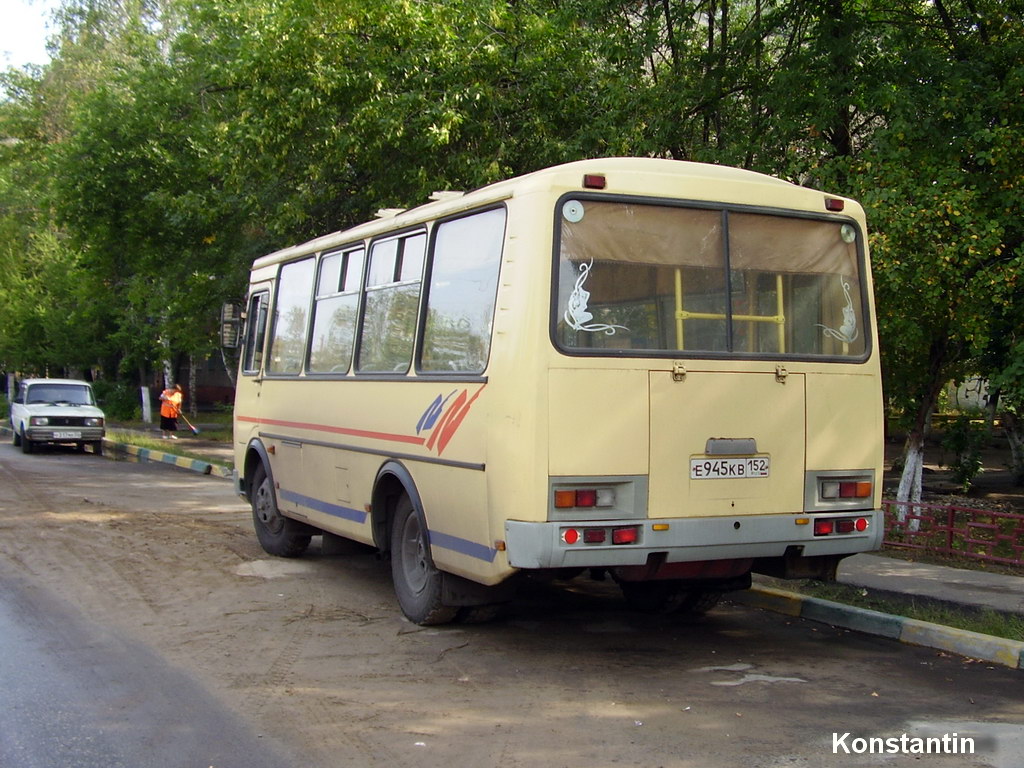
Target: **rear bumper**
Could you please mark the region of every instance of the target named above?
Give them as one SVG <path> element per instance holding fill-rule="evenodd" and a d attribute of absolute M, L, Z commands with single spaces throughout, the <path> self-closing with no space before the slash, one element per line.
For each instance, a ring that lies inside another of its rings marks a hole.
<path fill-rule="evenodd" d="M 794 546 L 805 556 L 844 555 L 876 550 L 881 547 L 884 517 L 881 509 L 857 512 L 744 516 L 734 517 L 607 521 L 587 523 L 507 521 L 505 529 L 506 550 L 510 566 L 525 569 L 644 565 L 652 554 L 665 552 L 665 563 L 736 559 L 781 557 Z M 562 535 L 568 529 L 582 530 L 589 527 L 613 528 L 618 527 L 640 527 L 637 543 L 630 544 L 584 544 L 582 535 L 575 544 L 567 544 Z M 868 519 L 868 528 L 863 532 L 815 536 L 813 522 L 816 518 L 854 517 Z M 655 531 L 654 525 L 668 528 Z M 810 521 L 798 525 L 797 520 Z"/>

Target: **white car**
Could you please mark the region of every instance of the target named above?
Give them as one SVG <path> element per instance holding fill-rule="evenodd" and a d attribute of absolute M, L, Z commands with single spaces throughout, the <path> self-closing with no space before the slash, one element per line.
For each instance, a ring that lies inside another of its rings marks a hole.
<path fill-rule="evenodd" d="M 80 450 L 90 444 L 95 454 L 102 454 L 102 442 L 105 432 L 105 417 L 101 409 L 97 407 L 92 388 L 87 382 L 70 379 L 25 379 L 19 385 L 17 394 L 11 404 L 10 418 L 14 445 L 21 446 L 24 453 L 32 453 L 37 444 L 75 444 Z"/>

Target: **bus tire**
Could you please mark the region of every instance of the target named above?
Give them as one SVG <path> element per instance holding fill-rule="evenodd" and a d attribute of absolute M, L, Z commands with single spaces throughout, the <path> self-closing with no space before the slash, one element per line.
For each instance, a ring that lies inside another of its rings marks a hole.
<path fill-rule="evenodd" d="M 447 623 L 454 619 L 458 611 L 458 607 L 445 605 L 441 600 L 442 588 L 442 574 L 434 565 L 432 560 L 427 529 L 408 495 L 403 493 L 397 504 L 394 515 L 390 542 L 392 574 L 395 592 L 402 611 L 409 620 L 420 625 L 431 625 Z"/>
<path fill-rule="evenodd" d="M 272 481 L 261 462 L 255 470 L 250 498 L 255 532 L 262 547 L 267 553 L 281 557 L 297 557 L 304 553 L 311 541 L 311 536 L 305 526 L 280 514 Z"/>

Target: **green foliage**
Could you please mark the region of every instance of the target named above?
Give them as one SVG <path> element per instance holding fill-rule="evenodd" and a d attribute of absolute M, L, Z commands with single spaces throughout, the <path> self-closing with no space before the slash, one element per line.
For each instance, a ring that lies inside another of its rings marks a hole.
<path fill-rule="evenodd" d="M 991 372 L 989 382 L 990 390 L 998 395 L 998 414 L 1011 449 L 1011 470 L 1017 485 L 1024 485 L 1024 340 L 1019 328 L 1017 334 L 1007 337 L 1002 345 L 998 345 L 998 352 L 987 359 Z"/>
<path fill-rule="evenodd" d="M 141 416 L 140 389 L 123 381 L 96 380 L 93 384 L 93 389 L 99 404 L 108 420 L 123 421 L 138 420 Z"/>
<path fill-rule="evenodd" d="M 967 415 L 960 415 L 946 426 L 942 441 L 943 449 L 952 453 L 954 457 L 953 461 L 947 464 L 952 478 L 965 493 L 969 490 L 975 477 L 983 471 L 982 449 L 988 437 L 988 431 L 984 423 L 977 422 Z"/>
<path fill-rule="evenodd" d="M 0 360 L 15 368 L 88 367 L 108 378 L 139 378 L 162 357 L 205 356 L 216 346 L 217 311 L 224 299 L 241 297 L 250 260 L 268 250 L 366 220 L 377 208 L 420 204 L 432 190 L 472 188 L 550 164 L 587 156 L 637 154 L 740 165 L 859 197 L 869 210 L 887 397 L 920 430 L 945 382 L 969 370 L 997 373 L 1008 365 L 1004 339 L 1020 337 L 1022 233 L 1024 139 L 1019 101 L 1024 82 L 1024 28 L 1020 4 L 986 0 L 822 2 L 741 0 L 699 6 L 679 0 L 628 4 L 609 0 L 413 2 L 409 0 L 181 0 L 124 4 L 103 0 L 64 0 L 51 63 L 46 68 L 0 75 L 6 97 L 0 108 L 0 303 Z"/>

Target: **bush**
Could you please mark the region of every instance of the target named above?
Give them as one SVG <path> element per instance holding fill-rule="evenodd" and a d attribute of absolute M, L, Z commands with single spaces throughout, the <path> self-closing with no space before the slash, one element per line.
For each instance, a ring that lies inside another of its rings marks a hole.
<path fill-rule="evenodd" d="M 987 437 L 987 429 L 983 423 L 975 423 L 969 416 L 961 415 L 947 426 L 942 443 L 943 448 L 953 453 L 956 458 L 948 465 L 953 479 L 966 493 L 969 489 L 974 479 L 982 470 L 983 463 L 981 455 L 981 450 Z"/>
<path fill-rule="evenodd" d="M 103 409 L 108 420 L 133 421 L 141 418 L 141 406 L 139 388 L 133 385 L 121 381 L 113 382 L 102 380 L 97 380 L 92 385 L 98 401 Z"/>

